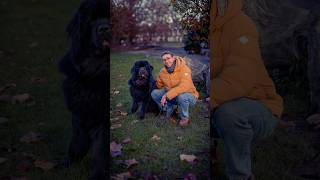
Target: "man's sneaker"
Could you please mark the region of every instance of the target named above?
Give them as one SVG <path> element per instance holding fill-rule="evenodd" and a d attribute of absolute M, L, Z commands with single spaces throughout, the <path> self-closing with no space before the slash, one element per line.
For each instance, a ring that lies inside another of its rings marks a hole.
<path fill-rule="evenodd" d="M 179 120 L 179 125 L 182 126 L 187 126 L 190 122 L 191 121 L 187 118 L 181 118 L 180 122 Z"/>

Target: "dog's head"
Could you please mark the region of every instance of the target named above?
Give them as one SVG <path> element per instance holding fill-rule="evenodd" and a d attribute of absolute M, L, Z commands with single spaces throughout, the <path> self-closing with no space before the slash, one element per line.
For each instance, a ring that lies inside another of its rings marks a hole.
<path fill-rule="evenodd" d="M 153 66 L 148 63 L 150 62 L 142 60 L 140 61 L 136 61 L 132 67 L 131 70 L 132 77 L 129 82 L 130 85 L 134 85 L 139 86 L 146 85 L 151 81 L 153 80 L 152 74 Z"/>
<path fill-rule="evenodd" d="M 111 34 L 110 26 L 108 18 L 108 14 L 110 13 L 109 7 L 110 8 L 108 1 L 104 0 L 84 0 L 80 6 L 78 10 L 68 25 L 66 30 L 68 34 L 71 43 L 70 48 L 73 58 L 74 59 L 84 58 L 88 56 L 106 56 L 109 45 Z"/>

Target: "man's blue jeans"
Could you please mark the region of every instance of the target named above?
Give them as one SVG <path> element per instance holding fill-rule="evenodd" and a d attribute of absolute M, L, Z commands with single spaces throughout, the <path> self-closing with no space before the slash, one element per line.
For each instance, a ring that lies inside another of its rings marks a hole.
<path fill-rule="evenodd" d="M 226 174 L 230 180 L 245 180 L 252 174 L 251 169 L 251 146 L 254 141 L 271 135 L 279 120 L 261 103 L 255 100 L 244 98 L 240 98 L 223 104 L 218 107 L 211 117 L 211 122 L 213 126 L 211 131 L 216 131 L 217 133 L 224 142 Z"/>
<path fill-rule="evenodd" d="M 194 105 L 196 102 L 196 98 L 190 93 L 183 93 L 179 95 L 171 100 L 167 100 L 167 102 L 164 108 L 161 107 L 161 99 L 166 92 L 167 91 L 163 88 L 164 89 L 154 89 L 151 93 L 151 95 L 153 99 L 158 105 L 160 109 L 165 110 L 166 110 L 167 115 L 165 116 L 170 117 L 173 112 L 173 105 L 177 105 L 181 112 L 180 114 L 180 118 L 189 118 L 189 107 L 190 105 Z"/>

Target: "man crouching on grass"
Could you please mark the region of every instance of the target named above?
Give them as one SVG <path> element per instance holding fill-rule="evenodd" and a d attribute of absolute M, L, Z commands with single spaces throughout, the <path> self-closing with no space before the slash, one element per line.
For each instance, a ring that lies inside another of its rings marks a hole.
<path fill-rule="evenodd" d="M 199 95 L 193 83 L 191 75 L 191 71 L 182 57 L 175 56 L 170 52 L 164 52 L 161 56 L 163 60 L 164 68 L 161 69 L 159 75 L 156 80 L 156 85 L 158 89 L 154 89 L 151 94 L 152 97 L 162 111 L 166 111 L 165 115 L 165 119 L 170 119 L 174 111 L 173 105 L 177 105 L 179 109 L 179 125 L 184 126 L 188 125 L 190 123 L 189 114 L 189 106 L 195 104 Z"/>

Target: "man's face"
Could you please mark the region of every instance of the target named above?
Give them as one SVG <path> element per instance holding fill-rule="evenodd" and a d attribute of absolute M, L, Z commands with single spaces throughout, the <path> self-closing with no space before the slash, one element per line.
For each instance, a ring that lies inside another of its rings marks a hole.
<path fill-rule="evenodd" d="M 162 56 L 163 62 L 165 66 L 170 68 L 173 64 L 175 60 L 175 58 L 170 54 L 165 54 Z"/>

